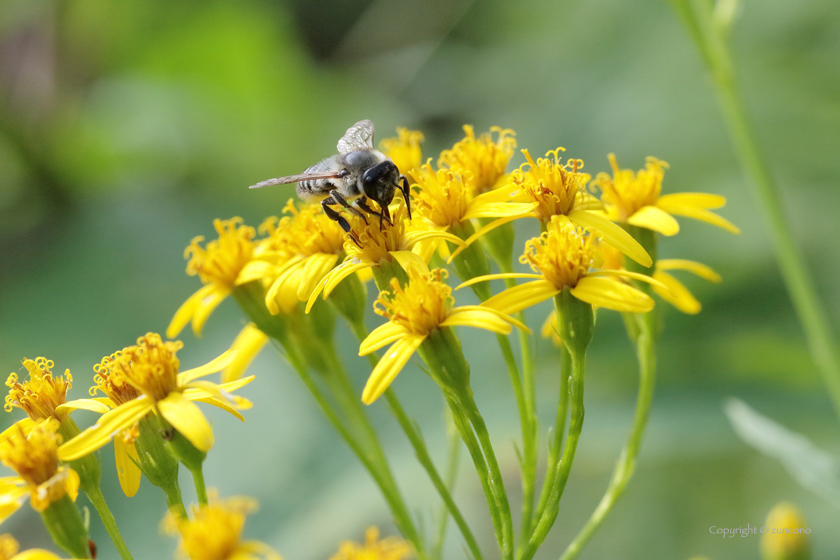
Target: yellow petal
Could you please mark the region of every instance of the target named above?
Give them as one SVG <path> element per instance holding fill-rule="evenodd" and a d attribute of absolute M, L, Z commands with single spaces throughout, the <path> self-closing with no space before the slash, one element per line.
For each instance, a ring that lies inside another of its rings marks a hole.
<path fill-rule="evenodd" d="M 240 271 L 235 282 L 237 286 L 249 283 L 249 282 L 273 277 L 277 275 L 278 271 L 276 266 L 264 260 L 250 260 Z"/>
<path fill-rule="evenodd" d="M 27 417 L 16 422 L 0 433 L 0 445 L 2 445 L 8 441 L 11 437 L 19 435 L 21 430 L 23 431 L 24 435 L 28 435 L 32 428 L 36 426 L 38 423 Z"/>
<path fill-rule="evenodd" d="M 584 191 L 578 191 L 575 196 L 574 208 L 579 210 L 588 211 L 603 211 L 603 204 L 598 198 Z"/>
<path fill-rule="evenodd" d="M 70 498 L 75 502 L 77 498 L 80 485 L 80 478 L 78 473 L 73 469 L 69 467 L 63 467 L 67 469 L 67 477 L 65 481 L 65 489 Z"/>
<path fill-rule="evenodd" d="M 666 287 L 650 276 L 644 274 L 627 271 L 623 269 L 606 269 L 591 272 L 586 276 L 591 277 L 601 277 L 605 276 L 614 277 L 629 278 L 641 281 L 655 286 L 658 284 L 661 289 L 667 289 Z"/>
<path fill-rule="evenodd" d="M 503 319 L 497 314 L 492 312 L 490 307 L 483 310 L 479 309 L 467 310 L 456 309 L 451 312 L 445 321 L 441 322 L 441 326 L 449 327 L 458 326 L 467 326 L 480 328 L 501 334 L 509 334 L 512 329 L 511 324 Z"/>
<path fill-rule="evenodd" d="M 230 291 L 226 288 L 224 288 L 215 284 L 211 284 L 215 289 L 204 299 L 199 303 L 192 318 L 192 325 L 193 331 L 196 336 L 200 336 L 204 325 L 206 321 L 218 305 L 229 295 Z"/>
<path fill-rule="evenodd" d="M 498 317 L 511 325 L 520 329 L 527 333 L 531 332 L 529 328 L 525 325 L 511 316 L 504 312 L 494 308 L 481 305 L 466 305 L 454 309 L 453 312 L 461 312 L 473 310 L 485 311 L 489 311 Z"/>
<path fill-rule="evenodd" d="M 657 286 L 653 286 L 654 292 L 682 312 L 688 314 L 696 314 L 700 312 L 702 308 L 700 303 L 690 292 L 686 287 L 675 278 L 666 272 L 656 271 L 654 277 L 668 288 L 662 289 Z"/>
<path fill-rule="evenodd" d="M 417 230 L 404 233 L 405 240 L 407 245 L 412 246 L 422 241 L 435 238 L 441 238 L 461 246 L 464 242 L 458 237 L 445 231 L 431 230 Z"/>
<path fill-rule="evenodd" d="M 325 300 L 339 283 L 352 274 L 358 271 L 373 266 L 368 262 L 360 262 L 346 261 L 334 269 L 324 278 L 323 291 L 323 296 Z M 318 288 L 310 296 L 307 308 L 307 313 L 317 296 Z"/>
<path fill-rule="evenodd" d="M 447 262 L 448 263 L 452 261 L 457 255 L 486 233 L 505 224 L 520 218 L 531 217 L 530 213 L 525 214 L 503 217 L 493 221 L 478 230 L 466 240 L 462 241 L 459 248 L 451 254 Z"/>
<path fill-rule="evenodd" d="M 212 382 L 199 380 L 191 383 L 189 389 L 185 390 L 183 396 L 189 400 L 199 400 L 208 397 L 227 402 L 236 408 L 245 409 L 252 408 L 252 403 L 243 397 L 230 393 L 227 388 L 231 387 L 235 389 L 245 385 L 254 380 L 255 376 L 251 376 L 222 386 Z M 204 393 L 193 393 L 196 389 Z"/>
<path fill-rule="evenodd" d="M 91 399 L 78 399 L 64 403 L 56 407 L 56 412 L 69 412 L 75 410 L 82 409 L 103 414 L 110 411 L 110 407 L 97 400 Z"/>
<path fill-rule="evenodd" d="M 570 290 L 571 294 L 575 297 L 594 306 L 620 311 L 633 312 L 647 312 L 653 308 L 654 302 L 648 295 L 624 283 L 604 278 L 595 277 L 588 275 L 579 281 L 576 287 Z"/>
<path fill-rule="evenodd" d="M 652 259 L 641 245 L 626 231 L 599 213 L 574 209 L 568 215 L 569 219 L 576 224 L 588 230 L 596 231 L 603 240 L 620 251 L 627 256 L 643 266 L 648 267 L 652 266 Z"/>
<path fill-rule="evenodd" d="M 58 452 L 59 459 L 66 461 L 71 461 L 84 456 L 98 449 L 107 444 L 116 432 L 129 428 L 154 408 L 154 401 L 146 395 L 141 396 L 125 403 L 105 414 L 92 426 L 59 447 Z"/>
<path fill-rule="evenodd" d="M 375 329 L 362 341 L 359 351 L 359 355 L 362 356 L 369 354 L 395 341 L 409 333 L 406 328 L 396 323 L 388 322 Z"/>
<path fill-rule="evenodd" d="M 465 214 L 462 219 L 465 220 L 477 218 L 524 217 L 536 207 L 537 203 L 498 202 L 488 202 L 481 204 L 470 204 Z M 475 198 L 472 203 L 479 199 Z"/>
<path fill-rule="evenodd" d="M 424 335 L 410 334 L 395 343 L 383 356 L 371 374 L 363 390 L 362 399 L 363 403 L 368 405 L 374 402 L 390 385 L 409 359 L 426 338 Z"/>
<path fill-rule="evenodd" d="M 678 215 L 700 220 L 722 228 L 734 234 L 740 234 L 740 229 L 725 219 L 720 216 L 702 208 L 694 206 L 679 206 L 662 203 L 662 198 L 656 204 L 661 208 L 671 214 Z"/>
<path fill-rule="evenodd" d="M 139 488 L 141 480 L 141 472 L 135 461 L 139 464 L 139 458 L 134 443 L 127 444 L 121 434 L 117 434 L 114 440 L 114 445 L 116 468 L 120 485 L 124 493 L 128 497 L 133 497 L 137 492 Z"/>
<path fill-rule="evenodd" d="M 721 276 L 710 267 L 704 264 L 694 261 L 683 259 L 662 259 L 657 261 L 656 267 L 658 271 L 673 270 L 683 270 L 691 272 L 700 277 L 708 281 L 719 284 L 722 280 Z"/>
<path fill-rule="evenodd" d="M 175 338 L 192 319 L 199 304 L 203 300 L 213 292 L 215 288 L 212 284 L 207 284 L 190 296 L 179 308 L 176 312 L 167 329 L 166 334 L 168 338 Z"/>
<path fill-rule="evenodd" d="M 181 372 L 177 376 L 177 384 L 180 388 L 187 385 L 193 380 L 222 370 L 230 365 L 235 359 L 237 355 L 237 350 L 231 349 L 225 352 L 221 355 L 204 365 Z"/>
<path fill-rule="evenodd" d="M 491 307 L 509 314 L 514 313 L 541 302 L 555 295 L 559 292 L 555 285 L 547 280 L 541 279 L 512 287 L 492 297 L 483 303 L 482 306 Z"/>
<path fill-rule="evenodd" d="M 199 450 L 206 452 L 212 447 L 214 440 L 211 428 L 206 418 L 197 405 L 186 399 L 180 392 L 172 392 L 165 398 L 157 403 L 157 407 L 163 417 L 179 432 Z"/>
<path fill-rule="evenodd" d="M 660 233 L 666 236 L 671 236 L 676 235 L 679 231 L 679 223 L 669 214 L 660 208 L 653 206 L 644 206 L 626 220 L 628 224 L 652 230 Z"/>
<path fill-rule="evenodd" d="M 263 332 L 251 322 L 242 329 L 233 342 L 231 348 L 238 351 L 234 361 L 223 370 L 221 377 L 223 382 L 233 381 L 239 379 L 253 360 L 266 344 L 269 339 Z"/>
<path fill-rule="evenodd" d="M 316 253 L 306 259 L 306 263 L 301 274 L 302 278 L 298 287 L 297 296 L 300 301 L 307 301 L 312 292 L 320 281 L 330 270 L 334 268 L 338 258 L 337 254 Z"/>
<path fill-rule="evenodd" d="M 1 523 L 19 509 L 28 493 L 28 491 L 16 486 L 6 489 L 4 488 L 0 496 L 0 523 Z"/>
<path fill-rule="evenodd" d="M 457 290 L 470 286 L 479 282 L 488 281 L 496 279 L 514 278 L 543 279 L 543 276 L 539 274 L 527 273 L 497 273 L 473 278 L 461 284 L 454 289 Z"/>
<path fill-rule="evenodd" d="M 428 271 L 428 266 L 424 260 L 417 254 L 411 251 L 391 251 L 389 253 L 400 265 L 404 270 L 408 270 L 412 266 L 416 266 L 420 268 L 420 270 Z"/>
<path fill-rule="evenodd" d="M 724 196 L 706 193 L 675 193 L 660 196 L 657 202 L 657 206 L 665 207 L 668 206 L 690 206 L 709 209 L 715 209 L 723 207 L 727 201 Z"/>
<path fill-rule="evenodd" d="M 14 555 L 11 560 L 62 560 L 60 557 L 53 553 L 43 549 L 30 549 Z"/>

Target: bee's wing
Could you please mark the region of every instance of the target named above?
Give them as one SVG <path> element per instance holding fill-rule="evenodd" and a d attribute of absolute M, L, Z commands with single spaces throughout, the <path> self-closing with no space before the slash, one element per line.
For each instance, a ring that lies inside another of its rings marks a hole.
<path fill-rule="evenodd" d="M 362 120 L 350 127 L 338 142 L 337 147 L 340 154 L 345 154 L 356 151 L 374 148 L 373 138 L 374 134 L 374 124 L 369 120 Z"/>
<path fill-rule="evenodd" d="M 342 176 L 339 171 L 331 171 L 333 172 L 313 173 L 307 173 L 270 179 L 258 183 L 250 186 L 251 189 L 275 185 L 294 183 L 306 180 L 311 180 L 337 178 Z"/>

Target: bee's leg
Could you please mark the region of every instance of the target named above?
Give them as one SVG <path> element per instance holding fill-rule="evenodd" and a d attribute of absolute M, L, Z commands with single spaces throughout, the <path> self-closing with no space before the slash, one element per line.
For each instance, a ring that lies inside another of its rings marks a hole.
<path fill-rule="evenodd" d="M 372 215 L 380 217 L 380 231 L 382 228 L 382 224 L 383 218 L 389 225 L 393 225 L 393 224 L 390 218 L 387 206 L 383 207 L 382 213 L 374 211 L 371 207 L 367 205 L 367 198 L 363 196 L 355 201 L 354 202 L 355 205 L 362 210 Z"/>
<path fill-rule="evenodd" d="M 328 197 L 320 202 L 327 217 L 337 222 L 346 233 L 351 233 L 351 229 L 350 225 L 345 218 L 328 205 L 337 204 L 337 202 L 332 197 Z"/>
<path fill-rule="evenodd" d="M 404 198 L 409 219 L 411 219 L 410 196 L 410 188 L 409 183 L 405 175 L 400 175 L 401 186 L 400 190 L 402 191 Z"/>
<path fill-rule="evenodd" d="M 331 198 L 338 204 L 342 206 L 352 214 L 360 218 L 367 224 L 366 218 L 364 214 L 350 204 L 342 195 L 337 192 L 337 190 L 333 190 L 331 193 Z"/>

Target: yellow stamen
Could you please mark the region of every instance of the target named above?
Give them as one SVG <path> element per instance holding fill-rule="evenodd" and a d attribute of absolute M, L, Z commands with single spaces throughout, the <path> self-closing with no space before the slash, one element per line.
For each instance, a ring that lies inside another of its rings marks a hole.
<path fill-rule="evenodd" d="M 490 128 L 490 133 L 485 133 L 476 139 L 472 125 L 465 125 L 463 128 L 467 136 L 455 144 L 452 149 L 442 151 L 437 165 L 442 168 L 447 168 L 463 176 L 476 195 L 494 188 L 506 172 L 507 166 L 516 146 L 515 133 L 509 129 L 505 129 L 495 126 Z M 492 139 L 493 133 L 497 134 L 496 140 Z"/>
<path fill-rule="evenodd" d="M 218 239 L 208 242 L 204 248 L 199 244 L 204 240 L 204 236 L 195 237 L 185 251 L 185 257 L 190 259 L 187 266 L 187 274 L 192 275 L 198 274 L 204 284 L 212 283 L 231 289 L 235 286 L 236 278 L 244 266 L 251 260 L 254 250 L 253 240 L 256 231 L 252 227 L 241 225 L 243 219 L 236 217 L 230 220 L 214 220 L 214 226 L 219 235 Z"/>
<path fill-rule="evenodd" d="M 410 557 L 412 553 L 411 546 L 405 541 L 396 537 L 390 537 L 380 540 L 378 528 L 370 527 L 366 532 L 364 544 L 348 541 L 342 542 L 338 552 L 329 560 L 404 560 Z"/>
<path fill-rule="evenodd" d="M 384 260 L 392 262 L 389 252 L 410 250 L 413 244 L 406 235 L 407 213 L 405 206 L 401 202 L 392 215 L 392 226 L 386 223 L 380 228 L 379 219 L 375 217 L 369 218 L 366 223 L 361 218 L 353 217 L 349 220 L 351 227 L 348 240 L 344 242 L 344 247 L 350 259 L 359 259 L 366 262 L 378 263 Z"/>
<path fill-rule="evenodd" d="M 179 361 L 176 356 L 177 351 L 183 347 L 183 343 L 179 341 L 171 342 L 163 342 L 157 333 L 148 333 L 144 336 L 137 339 L 137 346 L 128 347 L 112 355 L 112 359 L 103 360 L 97 372 L 101 378 L 103 368 L 109 372 L 109 380 L 118 378 L 127 382 L 139 391 L 147 395 L 156 401 L 162 400 L 178 388 L 177 377 L 179 369 Z"/>
<path fill-rule="evenodd" d="M 420 190 L 413 202 L 416 214 L 436 227 L 448 228 L 462 221 L 467 211 L 471 194 L 471 190 L 467 184 L 471 179 L 470 171 L 460 174 L 448 169 L 440 169 L 436 173 L 428 162 L 419 169 L 414 175 Z"/>
<path fill-rule="evenodd" d="M 609 154 L 609 159 L 613 172 L 612 177 L 605 173 L 600 173 L 592 183 L 602 190 L 602 202 L 612 207 L 617 214 L 615 218 L 619 221 L 626 222 L 628 218 L 644 207 L 654 205 L 660 196 L 664 174 L 664 169 L 668 169 L 668 164 L 654 157 L 648 157 L 645 169 L 640 170 L 636 173 L 629 169 L 620 169 L 614 154 Z"/>
<path fill-rule="evenodd" d="M 11 373 L 5 384 L 11 389 L 5 399 L 5 410 L 10 413 L 13 407 L 22 408 L 32 420 L 37 421 L 52 417 L 59 418 L 65 414 L 56 413 L 56 407 L 66 402 L 66 392 L 71 387 L 72 377 L 68 369 L 65 373 L 65 377 L 55 377 L 51 371 L 54 366 L 54 362 L 39 356 L 36 360 L 24 359 L 23 365 L 29 372 L 30 380 L 20 384 L 16 373 Z"/>
<path fill-rule="evenodd" d="M 539 272 L 559 289 L 566 287 L 575 287 L 580 279 L 586 275 L 593 264 L 596 248 L 596 242 L 594 237 L 586 235 L 584 231 L 555 216 L 547 226 L 547 230 L 539 237 L 526 242 L 526 249 L 520 260 L 523 264 L 529 264 L 535 272 Z"/>
<path fill-rule="evenodd" d="M 438 327 L 446 320 L 453 301 L 450 287 L 443 282 L 448 274 L 445 270 L 435 269 L 428 273 L 418 267 L 408 267 L 409 283 L 403 288 L 395 277 L 390 281 L 391 292 L 382 292 L 374 304 L 375 312 L 404 327 L 407 331 L 415 334 L 426 335 Z"/>
<path fill-rule="evenodd" d="M 537 207 L 534 211 L 541 221 L 548 222 L 554 215 L 568 215 L 575 207 L 576 199 L 590 180 L 590 175 L 579 171 L 584 165 L 582 160 L 576 159 L 569 160 L 564 164 L 560 163 L 560 152 L 566 150 L 561 147 L 546 153 L 546 158 L 533 159 L 527 150 L 521 150 L 528 161 L 511 174 L 511 183 L 519 187 L 527 199 L 537 203 Z"/>
<path fill-rule="evenodd" d="M 98 391 L 102 391 L 115 405 L 119 406 L 140 396 L 141 392 L 127 381 L 122 375 L 122 370 L 124 365 L 119 362 L 123 352 L 119 351 L 102 359 L 101 363 L 94 366 L 94 381 L 96 385 L 90 389 L 90 395 L 95 397 Z"/>

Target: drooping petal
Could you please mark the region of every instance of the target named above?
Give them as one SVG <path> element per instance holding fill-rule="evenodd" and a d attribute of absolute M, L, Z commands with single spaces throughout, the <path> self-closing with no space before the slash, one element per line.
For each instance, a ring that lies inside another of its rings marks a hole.
<path fill-rule="evenodd" d="M 187 386 L 192 381 L 196 379 L 222 370 L 230 365 L 235 359 L 237 355 L 237 350 L 231 349 L 204 365 L 181 372 L 177 376 L 177 383 L 179 387 Z"/>
<path fill-rule="evenodd" d="M 586 276 L 593 277 L 602 277 L 606 276 L 613 277 L 629 278 L 647 283 L 655 286 L 658 284 L 661 289 L 668 289 L 654 278 L 645 274 L 632 272 L 621 269 L 616 270 L 614 269 L 606 269 L 591 272 Z"/>
<path fill-rule="evenodd" d="M 240 409 L 247 409 L 252 408 L 252 404 L 247 398 L 232 394 L 227 390 L 223 389 L 223 386 L 207 381 L 198 380 L 191 383 L 190 388 L 183 392 L 184 397 L 190 400 L 198 400 L 194 397 L 205 398 L 205 396 L 224 401 L 233 406 Z M 238 388 L 251 382 L 256 377 L 252 375 L 248 377 L 226 385 Z M 205 392 L 203 393 L 192 393 L 196 390 Z"/>
<path fill-rule="evenodd" d="M 468 238 L 461 243 L 461 246 L 452 253 L 447 261 L 449 263 L 459 254 L 482 236 L 494 229 L 517 219 L 530 216 L 530 213 L 527 214 L 503 217 L 493 221 L 481 228 Z"/>
<path fill-rule="evenodd" d="M 413 354 L 426 338 L 424 335 L 410 334 L 397 342 L 386 352 L 372 372 L 363 390 L 362 399 L 363 403 L 368 405 L 374 402 L 389 386 Z"/>
<path fill-rule="evenodd" d="M 464 282 L 455 288 L 456 291 L 462 288 L 470 286 L 479 282 L 487 281 L 497 279 L 513 278 L 518 279 L 524 278 L 531 279 L 543 279 L 543 276 L 539 274 L 529 273 L 497 273 L 473 278 Z"/>
<path fill-rule="evenodd" d="M 574 209 L 567 215 L 571 221 L 585 229 L 597 231 L 599 235 L 604 241 L 617 249 L 627 256 L 643 266 L 648 267 L 652 266 L 652 259 L 641 245 L 626 231 L 599 213 Z"/>
<path fill-rule="evenodd" d="M 317 285 L 321 280 L 335 265 L 338 258 L 337 254 L 316 253 L 310 256 L 306 259 L 306 263 L 301 274 L 302 278 L 298 286 L 297 296 L 300 301 L 307 301 Z"/>
<path fill-rule="evenodd" d="M 256 356 L 262 349 L 270 338 L 252 323 L 248 323 L 239 333 L 232 344 L 231 348 L 237 350 L 236 358 L 228 367 L 223 370 L 221 377 L 223 382 L 233 381 L 239 379 Z"/>
<path fill-rule="evenodd" d="M 244 423 L 245 419 L 244 416 L 235 408 L 223 400 L 208 395 L 207 397 L 195 398 L 190 397 L 188 400 L 195 402 L 201 402 L 215 406 L 229 413 L 237 418 Z M 250 401 L 241 397 L 235 397 L 238 399 L 246 402 L 251 405 Z M 244 407 L 242 408 L 249 408 L 250 406 Z"/>
<path fill-rule="evenodd" d="M 508 289 L 490 298 L 481 304 L 482 306 L 491 307 L 509 314 L 520 311 L 556 295 L 560 290 L 552 283 L 547 280 L 542 279 L 518 285 Z"/>
<path fill-rule="evenodd" d="M 27 435 L 38 423 L 27 417 L 14 423 L 6 429 L 0 434 L 0 445 L 2 445 L 9 440 L 10 437 L 19 435 L 21 430 L 23 431 L 24 435 Z"/>
<path fill-rule="evenodd" d="M 139 458 L 134 443 L 126 443 L 121 433 L 117 435 L 114 439 L 114 447 L 116 468 L 120 485 L 124 493 L 128 497 L 133 497 L 137 492 L 139 488 L 141 480 L 141 472 L 135 462 L 139 463 Z"/>
<path fill-rule="evenodd" d="M 206 321 L 215 309 L 230 293 L 228 289 L 216 284 L 209 284 L 215 288 L 208 296 L 199 303 L 192 318 L 192 325 L 193 331 L 196 336 L 200 336 L 204 325 Z"/>
<path fill-rule="evenodd" d="M 708 209 L 717 209 L 723 207 L 727 201 L 724 196 L 707 193 L 674 193 L 660 196 L 656 206 L 690 206 Z"/>
<path fill-rule="evenodd" d="M 200 451 L 208 452 L 214 442 L 212 430 L 206 418 L 197 405 L 186 399 L 180 392 L 172 392 L 162 400 L 158 401 L 157 406 L 160 413 L 168 422 Z"/>
<path fill-rule="evenodd" d="M 376 328 L 362 341 L 359 351 L 359 355 L 362 356 L 369 354 L 407 335 L 409 331 L 403 326 L 396 323 L 388 322 Z"/>
<path fill-rule="evenodd" d="M 574 208 L 579 210 L 588 211 L 602 211 L 604 207 L 603 203 L 596 197 L 591 194 L 584 191 L 578 191 L 575 196 Z"/>
<path fill-rule="evenodd" d="M 141 396 L 125 403 L 105 414 L 92 426 L 60 446 L 58 450 L 59 459 L 66 461 L 77 459 L 95 451 L 108 443 L 116 432 L 129 428 L 154 408 L 154 401 L 146 395 Z"/>
<path fill-rule="evenodd" d="M 109 412 L 111 410 L 109 406 L 97 400 L 91 399 L 76 399 L 78 400 L 69 401 L 56 407 L 56 412 L 60 413 L 64 412 L 68 412 L 81 409 L 99 413 L 102 414 Z"/>
<path fill-rule="evenodd" d="M 65 481 L 65 489 L 70 498 L 75 502 L 77 498 L 80 485 L 80 476 L 75 470 L 69 467 L 62 467 L 67 469 L 67 477 Z"/>
<path fill-rule="evenodd" d="M 245 284 L 253 281 L 275 276 L 278 272 L 277 267 L 269 262 L 262 260 L 250 260 L 240 271 L 235 282 L 237 286 Z"/>
<path fill-rule="evenodd" d="M 627 223 L 636 226 L 652 230 L 660 233 L 666 236 L 671 236 L 676 235 L 679 231 L 679 223 L 669 214 L 660 208 L 653 206 L 644 206 L 627 219 Z"/>
<path fill-rule="evenodd" d="M 0 524 L 4 521 L 16 511 L 20 508 L 25 498 L 28 494 L 28 491 L 22 488 L 15 486 L 5 489 L 5 487 L 0 495 Z"/>
<path fill-rule="evenodd" d="M 481 197 L 477 197 L 469 206 L 462 220 L 478 218 L 523 217 L 533 210 L 537 205 L 536 203 L 498 202 L 486 202 L 482 204 L 473 204 Z"/>
<path fill-rule="evenodd" d="M 497 309 L 480 305 L 466 305 L 454 309 L 453 312 L 461 312 L 473 310 L 485 311 L 488 310 L 495 315 L 509 324 L 522 330 L 527 333 L 531 332 L 529 328 L 524 324 L 506 313 Z"/>
<path fill-rule="evenodd" d="M 654 274 L 655 278 L 667 287 L 667 291 L 653 285 L 653 291 L 680 311 L 687 314 L 696 314 L 700 312 L 703 306 L 700 303 L 686 287 L 675 278 L 669 274 L 658 269 Z"/>
<path fill-rule="evenodd" d="M 390 253 L 405 271 L 412 265 L 419 266 L 424 270 L 428 270 L 428 267 L 425 261 L 417 254 L 411 251 L 392 251 Z"/>
<path fill-rule="evenodd" d="M 175 338 L 192 319 L 199 304 L 215 290 L 214 284 L 207 284 L 190 296 L 179 308 L 176 312 L 167 329 L 166 334 L 168 338 Z"/>
<path fill-rule="evenodd" d="M 656 204 L 668 213 L 683 216 L 700 220 L 722 228 L 734 234 L 740 234 L 740 229 L 722 217 L 702 208 L 695 206 L 679 206 L 668 204 L 664 204 L 661 198 Z"/>
<path fill-rule="evenodd" d="M 571 294 L 575 297 L 594 306 L 620 311 L 633 312 L 648 312 L 654 307 L 654 300 L 644 293 L 624 283 L 604 278 L 594 277 L 590 275 L 583 278 L 579 281 L 576 287 L 570 290 Z"/>
<path fill-rule="evenodd" d="M 457 308 L 449 314 L 446 320 L 440 324 L 445 327 L 466 326 L 480 328 L 501 334 L 509 334 L 512 329 L 511 324 L 503 319 L 497 314 L 492 312 L 491 308 L 462 310 Z"/>
<path fill-rule="evenodd" d="M 30 549 L 14 555 L 11 560 L 62 560 L 59 556 L 49 551 L 42 549 Z"/>
<path fill-rule="evenodd" d="M 429 239 L 438 238 L 453 242 L 457 245 L 462 245 L 464 242 L 458 237 L 452 234 L 443 231 L 433 230 L 417 230 L 415 231 L 409 231 L 404 234 L 405 242 L 410 246 Z"/>
<path fill-rule="evenodd" d="M 662 259 L 657 261 L 657 270 L 665 271 L 666 270 L 684 270 L 692 273 L 708 281 L 719 284 L 722 280 L 721 276 L 710 267 L 704 264 L 694 261 L 683 259 Z"/>

